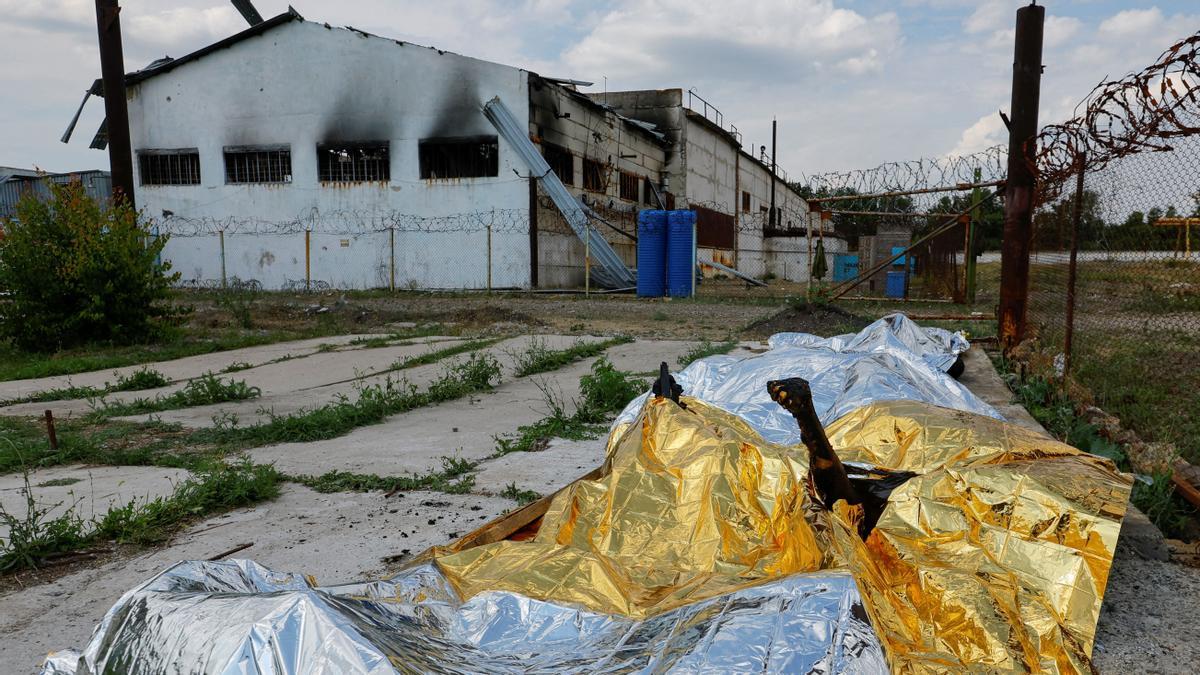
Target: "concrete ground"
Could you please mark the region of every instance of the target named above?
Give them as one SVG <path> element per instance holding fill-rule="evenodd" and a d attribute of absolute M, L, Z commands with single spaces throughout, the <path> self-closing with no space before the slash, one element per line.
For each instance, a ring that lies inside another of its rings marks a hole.
<path fill-rule="evenodd" d="M 71 507 L 84 520 L 102 516 L 114 505 L 123 506 L 134 500 L 150 500 L 171 495 L 177 485 L 189 476 L 186 470 L 160 467 L 125 467 L 70 465 L 39 469 L 30 473 L 28 478 L 36 509 L 45 511 L 45 519 L 51 519 L 59 516 Z M 24 474 L 0 474 L 0 506 L 5 512 L 23 516 L 27 510 Z M 0 522 L 0 539 L 7 538 L 9 531 L 7 524 Z"/>
<path fill-rule="evenodd" d="M 0 672 L 30 672 L 48 650 L 84 645 L 96 623 L 119 596 L 178 560 L 210 558 L 247 543 L 254 545 L 235 554 L 277 569 L 311 573 L 324 585 L 378 576 L 396 567 L 397 559 L 448 541 L 515 507 L 516 502 L 497 496 L 509 485 L 546 495 L 595 467 L 604 459 L 604 439 L 578 441 L 554 440 L 534 458 L 522 453 L 493 458 L 496 434 L 511 432 L 546 415 L 543 389 L 556 392 L 569 412 L 591 358 L 535 377 L 514 378 L 511 353 L 526 347 L 528 338 L 513 338 L 489 349 L 505 366 L 504 382 L 495 391 L 402 414 L 335 439 L 315 443 L 268 446 L 250 451 L 255 462 L 272 462 L 284 472 L 317 474 L 337 470 L 396 475 L 438 468 L 440 457 L 457 455 L 478 461 L 474 491 L 466 496 L 427 492 L 321 494 L 296 484 L 286 484 L 279 500 L 202 520 L 160 548 L 112 556 L 44 583 L 0 594 Z M 1154 559 L 1162 547 L 1161 534 L 1133 509 L 1122 533 L 1097 636 L 1095 662 L 1102 672 L 1188 672 L 1200 659 L 1200 637 L 1191 618 L 1200 590 L 1200 572 Z M 346 379 L 371 381 L 370 368 L 439 345 L 318 352 L 318 344 L 339 342 L 328 338 L 298 346 L 273 345 L 251 355 L 193 357 L 154 366 L 177 380 L 240 361 L 263 363 L 285 353 L 303 353 L 304 357 L 237 373 L 237 377 L 264 389 L 264 398 L 280 412 L 323 403 L 354 388 Z M 163 494 L 180 475 L 157 468 L 75 467 L 52 468 L 33 474 L 31 483 L 51 483 L 38 497 L 49 501 L 83 493 L 94 503 Z M 1019 424 L 1038 426 L 1023 408 L 1009 404 L 1011 394 L 981 349 L 967 353 L 963 383 Z M 694 342 L 642 340 L 608 349 L 606 356 L 619 368 L 636 372 L 654 371 L 662 360 L 673 368 Z M 253 418 L 264 401 L 180 411 L 170 418 L 192 427 L 206 425 L 215 411 L 225 408 Z M 442 372 L 443 362 L 404 371 L 412 382 L 426 382 Z M 20 477 L 0 477 L 0 498 L 8 509 Z M 563 348 L 578 338 L 546 336 L 547 347 Z M 12 391 L 44 387 L 26 382 Z M 112 373 L 88 374 L 102 383 Z M 76 375 L 75 385 L 89 381 Z"/>
<path fill-rule="evenodd" d="M 279 500 L 200 521 L 160 548 L 104 560 L 96 566 L 75 570 L 53 581 L 0 595 L 0 672 L 29 672 L 49 650 L 82 646 L 106 610 L 125 592 L 176 561 L 211 557 L 247 542 L 254 545 L 236 554 L 273 568 L 314 574 L 320 583 L 344 582 L 381 575 L 400 558 L 452 540 L 518 505 L 513 500 L 497 496 L 511 483 L 545 495 L 595 467 L 604 457 L 604 439 L 551 443 L 533 462 L 528 455 L 485 459 L 495 452 L 495 434 L 510 433 L 547 415 L 543 390 L 553 391 L 570 413 L 579 394 L 579 377 L 589 371 L 593 359 L 586 359 L 552 372 L 517 379 L 512 372 L 516 355 L 529 345 L 529 336 L 509 339 L 487 349 L 502 364 L 504 380 L 494 391 L 402 414 L 335 439 L 314 443 L 268 446 L 250 451 L 255 462 L 273 462 L 281 471 L 319 474 L 336 469 L 389 476 L 440 468 L 440 457 L 456 455 L 480 461 L 473 492 L 464 496 L 410 491 L 385 498 L 381 492 L 321 494 L 296 484 L 286 484 Z M 405 347 L 402 355 L 390 347 L 317 353 L 236 373 L 238 378 L 265 389 L 263 400 L 162 413 L 162 419 L 202 427 L 221 408 L 252 418 L 266 401 L 280 413 L 326 403 L 339 393 L 353 392 L 352 379 L 370 364 L 391 363 L 395 358 L 447 345 Z M 117 502 L 169 493 L 168 470 L 137 467 L 62 467 L 33 473 L 31 483 L 75 478 L 91 472 L 96 494 L 111 495 Z M 640 340 L 607 349 L 606 356 L 620 369 L 647 373 L 666 360 L 672 367 L 696 342 Z M 404 376 L 419 386 L 440 375 L 446 363 L 465 356 L 403 371 Z M 599 337 L 540 336 L 547 348 L 560 349 Z M 23 483 L 19 475 L 0 477 L 5 507 Z M 58 499 L 64 491 L 86 485 L 81 481 L 45 494 L 35 487 L 39 499 Z M 171 376 L 194 372 L 169 362 L 160 369 Z"/>
<path fill-rule="evenodd" d="M 0 401 L 9 401 L 50 389 L 77 386 L 103 387 L 108 383 L 115 383 L 119 376 L 127 376 L 145 367 L 158 371 L 172 381 L 188 380 L 210 372 L 217 373 L 236 363 L 259 365 L 285 357 L 302 357 L 318 353 L 326 346 L 354 348 L 350 343 L 355 341 L 385 335 L 343 335 L 275 343 L 193 356 L 172 360 L 106 370 L 51 377 L 0 382 Z"/>

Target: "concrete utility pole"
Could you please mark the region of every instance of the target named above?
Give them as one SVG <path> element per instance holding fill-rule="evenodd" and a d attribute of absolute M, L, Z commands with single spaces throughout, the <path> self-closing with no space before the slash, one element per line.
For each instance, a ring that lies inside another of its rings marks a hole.
<path fill-rule="evenodd" d="M 123 57 L 118 0 L 95 0 L 96 9 L 101 71 L 103 81 L 109 156 L 114 199 L 123 197 L 134 208 L 134 193 L 131 144 L 130 139 L 124 74 Z"/>
<path fill-rule="evenodd" d="M 1027 301 L 1029 289 L 1029 259 L 1032 237 L 1032 218 L 1036 175 L 1031 165 L 1035 152 L 1032 141 L 1038 130 L 1038 112 L 1042 66 L 1044 7 L 1032 5 L 1017 9 L 1009 133 L 1008 175 L 1005 197 L 1005 217 L 1002 246 L 999 324 L 1001 346 L 1006 351 L 1016 346 L 1025 337 Z"/>

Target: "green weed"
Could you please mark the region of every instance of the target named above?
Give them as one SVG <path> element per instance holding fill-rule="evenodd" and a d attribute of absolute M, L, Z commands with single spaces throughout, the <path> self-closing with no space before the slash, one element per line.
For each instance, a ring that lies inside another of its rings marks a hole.
<path fill-rule="evenodd" d="M 70 386 L 45 390 L 25 397 L 3 402 L 3 405 L 31 402 L 43 402 L 78 399 L 95 399 L 114 392 L 143 390 L 162 387 L 170 384 L 170 380 L 160 373 L 146 366 L 126 376 L 118 375 L 115 383 L 107 383 L 102 387 L 80 386 Z"/>
<path fill-rule="evenodd" d="M 543 496 L 533 490 L 521 490 L 514 481 L 508 485 L 500 494 L 500 496 L 514 500 L 523 506 L 538 500 Z"/>
<path fill-rule="evenodd" d="M 283 416 L 269 415 L 268 421 L 246 426 L 231 424 L 195 431 L 191 437 L 194 442 L 240 447 L 247 447 L 286 442 L 308 442 L 341 436 L 355 428 L 381 422 L 389 416 L 492 389 L 500 381 L 500 366 L 492 356 L 477 352 L 465 360 L 448 366 L 440 377 L 429 385 L 425 391 L 420 391 L 406 380 L 394 381 L 389 377 L 385 383 L 361 388 L 355 401 L 341 395 L 333 402 L 314 409 Z"/>
<path fill-rule="evenodd" d="M 467 494 L 474 485 L 474 475 L 467 475 L 475 468 L 475 464 L 459 457 L 442 457 L 442 470 L 421 475 L 397 476 L 384 476 L 338 471 L 331 471 L 317 476 L 305 475 L 285 476 L 286 480 L 304 485 L 318 492 L 325 493 L 341 492 L 400 491 L 433 490 L 454 494 Z"/>
<path fill-rule="evenodd" d="M 733 340 L 729 340 L 718 343 L 713 343 L 706 339 L 681 356 L 678 361 L 679 368 L 683 368 L 700 359 L 715 355 L 727 353 L 737 346 L 737 341 Z"/>
<path fill-rule="evenodd" d="M 86 523 L 79 517 L 73 504 L 62 516 L 51 519 L 45 517 L 53 507 L 37 507 L 26 472 L 24 493 L 27 513 L 17 516 L 0 509 L 0 520 L 10 527 L 10 535 L 0 552 L 0 572 L 37 567 L 53 556 L 87 548 L 105 540 L 125 544 L 148 544 L 164 540 L 187 524 L 208 514 L 249 505 L 278 497 L 281 477 L 273 467 L 253 464 L 246 459 L 231 465 L 215 460 L 195 468 L 195 474 L 177 485 L 172 495 L 145 501 L 133 500 L 122 506 L 112 506 L 104 516 Z"/>
<path fill-rule="evenodd" d="M 595 357 L 613 346 L 633 342 L 633 337 L 619 336 L 599 342 L 591 343 L 580 341 L 565 349 L 549 349 L 542 338 L 537 337 L 531 338 L 525 351 L 511 354 L 515 361 L 515 374 L 519 377 L 553 371 L 585 358 Z"/>
<path fill-rule="evenodd" d="M 104 402 L 93 411 L 93 415 L 99 417 L 115 417 L 142 414 L 225 402 L 247 400 L 261 396 L 261 389 L 247 385 L 244 381 L 222 380 L 212 373 L 207 374 L 189 381 L 184 388 L 165 396 L 158 396 L 153 399 L 139 398 L 129 402 L 117 403 Z"/>

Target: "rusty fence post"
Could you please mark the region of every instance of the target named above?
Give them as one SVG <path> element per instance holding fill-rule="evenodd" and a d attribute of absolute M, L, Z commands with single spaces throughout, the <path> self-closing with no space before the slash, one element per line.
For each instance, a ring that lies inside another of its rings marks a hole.
<path fill-rule="evenodd" d="M 1001 347 L 1006 353 L 1024 339 L 1026 329 L 1032 235 L 1032 221 L 1036 181 L 1032 161 L 1036 148 L 1032 147 L 1038 128 L 1038 111 L 1042 62 L 1043 29 L 1045 10 L 1043 6 L 1031 5 L 1017 9 L 1009 133 L 1008 173 L 1006 187 L 1004 230 L 1002 244 L 999 325 Z"/>
<path fill-rule="evenodd" d="M 51 450 L 57 450 L 58 448 L 55 425 L 53 415 L 51 410 L 48 409 L 44 411 L 44 415 L 47 431 L 49 446 Z"/>
<path fill-rule="evenodd" d="M 311 292 L 311 248 L 310 244 L 311 238 L 311 230 L 305 229 L 305 292 Z"/>
<path fill-rule="evenodd" d="M 390 291 L 395 292 L 396 289 L 395 284 L 395 227 L 389 227 L 389 252 L 390 256 L 389 267 L 389 287 Z"/>
<path fill-rule="evenodd" d="M 1079 158 L 1079 168 L 1072 212 L 1072 226 L 1066 297 L 1065 320 L 1065 331 L 1063 347 L 1064 353 L 1064 362 L 1063 375 L 1064 381 L 1070 372 L 1072 360 L 1076 296 L 1077 262 L 1079 231 L 1081 222 L 1086 168 L 1086 156 L 1081 154 Z"/>
<path fill-rule="evenodd" d="M 226 270 L 226 258 L 224 229 L 218 231 L 219 236 L 221 283 L 221 287 L 225 288 L 227 283 Z"/>

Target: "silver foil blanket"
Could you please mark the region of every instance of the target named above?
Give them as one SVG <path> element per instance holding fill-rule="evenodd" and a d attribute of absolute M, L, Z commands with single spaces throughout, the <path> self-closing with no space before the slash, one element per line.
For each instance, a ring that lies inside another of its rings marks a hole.
<path fill-rule="evenodd" d="M 640 621 L 600 614 L 504 592 L 485 592 L 462 604 L 433 565 L 417 566 L 388 581 L 320 588 L 309 587 L 300 575 L 274 572 L 244 559 L 216 562 L 181 562 L 125 596 L 108 612 L 84 653 L 61 651 L 48 658 L 42 674 L 157 673 L 163 672 L 264 674 L 287 673 L 641 673 L 674 671 L 694 673 L 879 673 L 887 670 L 881 647 L 867 620 L 853 577 L 848 572 L 830 571 L 792 576 L 693 604 Z"/>
<path fill-rule="evenodd" d="M 866 327 L 858 335 L 827 338 L 798 333 L 779 333 L 770 338 L 767 352 L 746 357 L 714 356 L 696 361 L 675 376 L 684 393 L 740 416 L 767 440 L 782 444 L 800 444 L 800 433 L 791 414 L 772 401 L 766 389 L 767 381 L 798 376 L 810 382 L 815 407 L 824 426 L 854 410 L 881 400 L 912 400 L 1003 419 L 997 411 L 944 372 L 940 365 L 947 357 L 950 364 L 969 346 L 964 337 L 939 329 L 920 327 L 902 315 L 890 315 Z M 646 392 L 623 409 L 614 427 L 634 421 L 650 393 Z"/>

